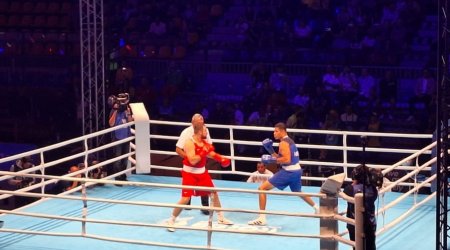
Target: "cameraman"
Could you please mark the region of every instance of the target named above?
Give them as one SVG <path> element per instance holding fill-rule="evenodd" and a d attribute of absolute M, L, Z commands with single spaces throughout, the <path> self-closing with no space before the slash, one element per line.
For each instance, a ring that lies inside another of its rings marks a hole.
<path fill-rule="evenodd" d="M 34 184 L 35 180 L 34 178 L 28 177 L 16 176 L 11 179 L 9 179 L 8 183 L 13 186 L 16 188 L 14 189 L 20 189 L 31 185 Z M 28 157 L 23 157 L 15 162 L 10 168 L 10 172 L 17 172 L 30 168 L 34 166 L 31 157 L 26 156 Z M 30 174 L 34 174 L 34 172 L 30 172 Z"/>
<path fill-rule="evenodd" d="M 133 121 L 131 110 L 128 104 L 128 99 L 119 99 L 112 104 L 112 109 L 110 113 L 109 119 L 109 123 L 110 127 L 121 125 Z M 131 131 L 129 127 L 118 129 L 114 131 L 113 140 L 121 140 L 126 138 L 131 135 Z M 121 161 L 116 161 L 113 166 L 113 174 L 117 173 L 126 169 L 128 161 L 127 157 L 120 160 Z M 118 145 L 114 149 L 114 153 L 115 157 L 125 154 L 129 152 L 129 143 L 123 143 Z M 127 181 L 125 173 L 121 175 L 116 177 L 116 180 Z M 116 184 L 117 187 L 122 185 Z"/>
<path fill-rule="evenodd" d="M 8 184 L 12 186 L 14 190 L 16 190 L 30 186 L 34 184 L 35 182 L 35 178 L 30 177 L 16 176 L 8 180 Z M 34 167 L 31 157 L 27 156 L 19 159 L 10 167 L 10 172 L 17 172 Z M 23 196 L 16 196 L 15 199 L 15 208 L 20 207 L 30 203 L 34 201 L 36 199 L 35 198 Z M 29 173 L 30 174 L 34 174 L 35 172 L 34 171 Z"/>
<path fill-rule="evenodd" d="M 352 183 L 344 188 L 344 193 L 349 196 L 354 197 L 356 193 L 363 193 L 364 197 L 364 226 L 363 230 L 364 232 L 363 245 L 365 250 L 376 250 L 376 227 L 375 202 L 378 197 L 377 185 L 382 184 L 375 172 L 369 170 L 368 166 L 362 165 L 358 165 L 352 172 Z M 347 217 L 355 219 L 355 204 L 348 202 L 347 209 Z M 347 228 L 349 232 L 350 240 L 355 241 L 355 226 L 347 223 Z"/>

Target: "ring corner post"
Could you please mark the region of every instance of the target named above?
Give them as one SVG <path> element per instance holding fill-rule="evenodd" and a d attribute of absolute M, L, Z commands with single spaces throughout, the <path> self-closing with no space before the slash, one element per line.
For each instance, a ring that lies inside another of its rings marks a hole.
<path fill-rule="evenodd" d="M 332 214 L 336 214 L 338 211 L 338 198 L 335 196 L 331 196 L 327 195 L 326 197 L 320 198 L 320 213 L 325 215 Z M 320 236 L 330 236 L 338 234 L 338 221 L 334 219 L 328 218 L 320 218 Z M 338 241 L 331 239 L 320 239 L 320 250 L 338 250 Z"/>
<path fill-rule="evenodd" d="M 147 112 L 143 103 L 131 103 L 130 106 L 132 110 L 135 123 L 135 130 L 136 160 L 136 173 L 141 174 L 150 173 L 151 169 L 150 164 L 150 146 L 149 133 L 150 129 L 149 120 L 149 116 Z"/>

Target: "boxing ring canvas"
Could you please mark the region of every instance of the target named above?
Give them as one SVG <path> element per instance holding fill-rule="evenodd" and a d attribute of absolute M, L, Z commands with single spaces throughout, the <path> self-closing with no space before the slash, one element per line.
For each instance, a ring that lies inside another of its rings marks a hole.
<path fill-rule="evenodd" d="M 238 147 L 261 148 L 261 138 L 250 140 L 239 139 L 238 134 L 250 134 L 271 133 L 274 128 L 209 124 L 208 129 L 222 130 L 229 134 L 223 138 L 212 135 L 214 146 L 229 149 L 224 154 L 232 160 L 229 169 L 213 168 L 207 170 L 212 174 L 226 217 L 235 223 L 228 226 L 217 224 L 215 218 L 201 214 L 200 198 L 193 198 L 191 210 L 184 210 L 177 221 L 175 232 L 168 232 L 166 222 L 181 195 L 180 167 L 160 161 L 154 161 L 156 155 L 166 159 L 172 158 L 181 163 L 174 150 L 179 131 L 174 127 L 185 128 L 190 123 L 150 120 L 143 104 L 131 104 L 135 121 L 39 149 L 0 159 L 0 163 L 12 162 L 25 156 L 34 156 L 39 162 L 36 166 L 15 173 L 0 171 L 0 181 L 5 181 L 16 176 L 39 178 L 41 182 L 13 191 L 0 189 L 0 202 L 12 196 L 30 196 L 42 199 L 23 208 L 14 210 L 0 210 L 0 220 L 5 223 L 0 229 L 0 249 L 40 249 L 44 250 L 67 249 L 175 249 L 320 249 L 324 240 L 337 245 L 327 249 L 351 249 L 351 244 L 357 245 L 358 236 L 356 242 L 350 242 L 346 230 L 346 221 L 358 225 L 357 218 L 351 221 L 345 217 L 347 202 L 340 197 L 337 201 L 334 213 L 314 213 L 313 209 L 297 196 L 302 194 L 275 190 L 268 194 L 266 226 L 251 226 L 246 224 L 259 213 L 257 184 L 221 179 L 222 175 L 248 177 L 252 173 L 238 168 L 238 163 L 253 165 L 260 160 L 260 154 L 248 156 L 240 154 Z M 392 147 L 388 144 L 377 148 L 365 148 L 367 152 L 390 155 L 393 160 L 389 163 L 375 162 L 368 163 L 368 167 L 380 169 L 385 176 L 394 171 L 401 171 L 403 175 L 385 181 L 376 204 L 377 212 L 377 249 L 433 249 L 435 245 L 435 192 L 422 192 L 437 175 L 431 169 L 437 158 L 431 154 L 437 143 L 431 141 L 432 135 L 291 129 L 287 132 L 311 135 L 335 135 L 341 137 L 342 145 L 330 145 L 313 143 L 295 144 L 301 150 L 331 150 L 343 155 L 341 161 L 318 161 L 311 159 L 301 159 L 300 164 L 306 168 L 317 169 L 324 167 L 333 167 L 341 169 L 348 182 L 353 168 L 361 163 L 350 157 L 364 150 L 359 146 L 349 145 L 346 139 L 364 136 L 378 136 L 392 141 L 413 140 L 426 141 L 415 148 L 404 148 Z M 112 164 L 124 158 L 129 158 L 129 168 L 101 179 L 74 178 L 78 175 L 88 176 L 89 172 Z M 132 127 L 132 136 L 92 148 L 88 142 L 96 138 L 108 136 L 116 130 L 128 126 Z M 89 165 L 88 159 L 93 155 L 112 148 L 122 143 L 129 143 L 130 152 L 104 159 L 97 164 Z M 303 193 L 311 194 L 316 202 L 326 196 L 316 187 L 306 183 L 327 181 L 325 176 L 304 176 Z M 86 184 L 57 195 L 47 194 L 46 188 L 62 180 L 67 181 L 78 181 Z M 86 168 L 60 176 L 46 174 L 51 169 L 62 167 L 81 158 Z M 322 219 L 336 221 L 337 229 L 334 234 L 323 234 Z M 55 160 L 46 158 L 47 152 L 60 149 L 68 153 Z M 77 145 L 84 151 L 75 153 L 64 148 L 69 145 Z M 121 183 L 113 180 L 121 174 L 129 175 L 128 181 Z M 157 176 L 158 171 L 175 173 L 171 175 Z M 158 145 L 170 145 L 170 149 L 164 148 Z M 355 204 L 356 210 L 361 211 L 362 207 Z M 124 184 L 120 188 L 113 184 Z M 158 134 L 153 131 L 168 132 Z M 395 192 L 400 187 L 403 192 Z M 96 182 L 105 184 L 99 187 Z M 155 125 L 159 129 L 150 129 Z M 30 192 L 37 189 L 41 192 Z"/>
<path fill-rule="evenodd" d="M 432 249 L 435 241 L 434 214 L 435 208 L 432 201 L 414 211 L 414 216 L 397 225 L 395 229 L 377 238 L 377 249 Z M 161 246 L 148 246 L 85 238 L 34 235 L 0 232 L 0 248 L 8 250 L 40 249 L 45 250 L 70 249 L 161 249 Z M 158 228 L 99 224 L 89 223 L 86 232 L 111 238 L 121 238 L 192 245 L 206 245 L 206 232 L 179 229 L 172 233 L 167 231 L 165 227 Z M 212 244 L 215 248 L 230 249 L 294 249 L 320 249 L 318 239 L 213 232 Z M 88 218 L 93 219 L 144 222 L 164 225 L 166 219 L 170 217 L 171 208 L 103 203 L 99 202 L 88 202 Z M 229 226 L 219 225 L 214 222 L 213 227 L 230 228 L 236 230 L 262 232 L 293 232 L 309 234 L 318 234 L 319 230 L 318 218 L 299 218 L 283 216 L 268 216 L 268 226 L 248 226 L 246 222 L 254 218 L 254 214 L 234 212 L 226 212 L 226 216 L 236 224 Z M 149 201 L 165 203 L 176 203 L 180 195 L 180 191 L 176 189 L 105 185 L 88 189 L 88 195 L 92 197 L 131 201 Z M 36 218 L 13 215 L 2 215 L 0 219 L 4 221 L 5 227 L 18 229 L 68 233 L 80 231 L 81 223 Z M 52 215 L 81 216 L 82 202 L 73 200 L 49 199 L 23 209 L 24 212 L 37 212 Z M 311 208 L 297 197 L 287 196 L 269 195 L 267 209 L 291 212 L 311 212 Z M 223 208 L 257 209 L 257 195 L 226 192 L 219 192 Z M 202 215 L 198 209 L 183 210 L 179 220 L 181 225 L 197 227 L 206 227 L 208 216 Z M 130 175 L 129 180 L 139 182 L 166 183 L 179 184 L 182 179 L 174 177 L 163 177 L 144 175 Z M 232 181 L 215 180 L 215 186 L 222 187 L 256 189 L 258 184 Z M 404 213 L 413 201 L 407 199 L 389 211 L 384 219 L 389 221 Z M 383 197 L 386 201 L 396 199 L 401 193 L 389 192 Z M 319 192 L 319 187 L 304 187 L 304 192 Z M 338 211 L 345 211 L 347 204 L 340 199 Z M 192 205 L 199 205 L 199 198 L 193 198 Z M 348 245 L 340 244 L 338 249 L 350 249 Z M 345 228 L 345 223 L 339 223 L 340 232 Z M 81 192 L 74 192 L 72 196 L 81 196 Z M 378 224 L 382 225 L 382 219 L 378 215 Z"/>

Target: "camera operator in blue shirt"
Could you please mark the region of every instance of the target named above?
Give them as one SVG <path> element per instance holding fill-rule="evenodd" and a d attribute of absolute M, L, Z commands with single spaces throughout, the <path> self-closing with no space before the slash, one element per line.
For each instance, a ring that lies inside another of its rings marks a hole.
<path fill-rule="evenodd" d="M 121 125 L 133 121 L 131 110 L 129 106 L 129 97 L 128 93 L 118 94 L 118 97 L 113 96 L 109 97 L 108 101 L 112 108 L 109 118 L 109 123 L 110 127 Z M 114 131 L 113 140 L 121 140 L 126 138 L 131 135 L 131 131 L 129 127 L 118 129 Z M 116 161 L 113 166 L 113 174 L 117 173 L 126 169 L 128 161 L 128 158 L 124 158 L 119 161 Z M 130 148 L 129 143 L 123 143 L 118 145 L 114 149 L 114 153 L 115 157 L 128 153 Z M 127 180 L 126 175 L 122 173 L 122 175 L 116 177 L 115 180 L 125 181 Z M 117 184 L 116 186 L 122 186 Z"/>

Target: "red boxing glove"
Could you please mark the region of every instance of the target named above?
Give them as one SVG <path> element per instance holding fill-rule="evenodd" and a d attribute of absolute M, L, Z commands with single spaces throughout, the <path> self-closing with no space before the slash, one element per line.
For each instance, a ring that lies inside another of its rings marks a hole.
<path fill-rule="evenodd" d="M 215 158 L 213 159 L 220 163 L 220 165 L 224 168 L 230 166 L 231 162 L 230 159 L 226 158 L 221 155 L 216 153 L 213 158 Z"/>

